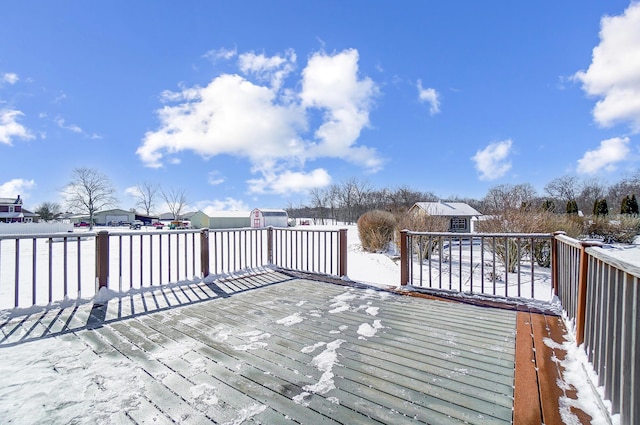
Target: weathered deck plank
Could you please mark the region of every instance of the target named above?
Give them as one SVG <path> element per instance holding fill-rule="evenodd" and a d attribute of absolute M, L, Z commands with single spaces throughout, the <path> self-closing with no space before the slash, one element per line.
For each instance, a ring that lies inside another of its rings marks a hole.
<path fill-rule="evenodd" d="M 417 360 L 414 364 L 405 369 L 409 371 L 415 375 L 424 365 L 423 361 L 424 357 L 420 355 L 417 357 L 421 360 Z M 388 356 L 383 354 L 381 359 L 378 360 L 378 364 L 384 365 L 388 365 L 393 364 L 392 368 L 396 368 L 400 366 L 396 363 L 393 363 L 394 359 Z M 460 373 L 461 380 L 456 384 L 458 391 L 464 392 L 464 387 L 467 386 L 461 382 L 465 378 L 469 379 L 464 373 Z M 510 383 L 506 387 L 506 391 L 511 391 L 512 387 L 511 383 L 512 379 L 512 374 L 513 362 L 509 374 Z M 298 338 L 303 340 L 310 335 L 306 334 L 305 336 L 305 332 L 314 332 L 311 330 L 307 330 L 304 332 L 299 333 Z M 477 393 L 481 393 L 485 394 L 488 392 L 485 385 L 481 390 L 479 386 Z M 450 365 L 443 364 L 443 368 L 439 368 L 439 371 L 450 370 Z M 447 395 L 449 399 L 455 398 L 458 392 L 453 392 Z M 507 402 L 502 402 L 507 406 L 511 407 L 511 398 L 509 398 Z M 376 354 L 383 350 L 375 349 L 371 351 Z M 316 328 L 322 327 L 322 323 L 316 324 Z M 405 354 L 400 357 L 401 361 L 405 360 Z M 352 337 L 346 336 L 341 336 L 341 338 L 349 339 Z M 274 346 L 272 344 L 266 349 L 273 349 Z M 440 388 L 440 391 L 446 393 L 446 389 Z M 350 347 L 347 345 L 342 346 L 348 350 Z M 270 338 L 270 342 L 275 341 L 274 337 Z M 386 384 L 393 385 L 393 381 L 390 381 Z M 373 357 L 369 357 L 367 363 L 370 362 Z M 508 415 L 510 419 L 511 413 L 509 410 Z M 361 368 L 366 367 L 363 362 Z M 314 341 L 313 337 L 309 342 Z M 361 356 L 359 360 L 365 358 Z M 443 376 L 438 379 L 442 380 Z M 347 355 L 343 353 L 343 357 Z M 473 403 L 473 399 L 470 399 L 472 403 Z M 409 377 L 406 379 L 410 379 L 410 375 Z M 372 376 L 376 375 L 374 373 Z"/>
<path fill-rule="evenodd" d="M 42 345 L 52 336 L 65 342 L 82 364 L 112 364 L 131 375 L 136 387 L 135 400 L 111 416 L 124 423 L 157 423 L 372 424 L 459 423 L 492 424 L 534 423 L 546 413 L 522 407 L 523 394 L 513 389 L 522 379 L 531 380 L 535 373 L 532 356 L 562 355 L 545 337 L 557 341 L 562 335 L 545 323 L 536 331 L 532 323 L 541 320 L 512 311 L 393 294 L 383 291 L 317 282 L 270 271 L 234 279 L 145 290 L 110 300 L 106 308 L 51 311 L 1 325 L 5 349 L 28 339 Z M 529 333 L 528 356 L 521 355 L 520 338 Z M 553 377 L 540 379 L 540 385 L 554 386 Z M 76 369 L 67 371 L 72 380 Z M 558 365 L 549 363 L 543 367 L 552 368 Z M 53 365 L 65 371 L 65 365 Z"/>
<path fill-rule="evenodd" d="M 538 383 L 536 359 L 533 341 L 533 328 L 530 312 L 519 312 L 517 320 L 516 363 L 515 378 L 514 383 L 515 387 L 514 394 L 514 418 L 518 418 L 518 423 L 525 425 L 538 425 L 543 423 Z"/>

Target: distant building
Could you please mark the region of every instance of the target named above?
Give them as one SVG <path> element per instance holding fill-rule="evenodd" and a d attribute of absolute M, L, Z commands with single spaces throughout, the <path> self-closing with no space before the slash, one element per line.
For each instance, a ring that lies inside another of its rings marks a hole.
<path fill-rule="evenodd" d="M 466 233 L 474 231 L 474 223 L 482 214 L 467 204 L 460 202 L 446 202 L 440 201 L 438 202 L 419 202 L 413 205 L 409 210 L 410 213 L 422 214 L 445 217 L 449 219 L 449 232 L 461 232 Z"/>
<path fill-rule="evenodd" d="M 209 227 L 209 216 L 204 213 L 205 212 L 199 211 L 188 213 L 182 216 L 182 221 L 188 221 L 190 225 L 190 228 L 195 229 L 201 229 Z"/>
<path fill-rule="evenodd" d="M 130 223 L 134 221 L 136 216 L 135 212 L 118 209 L 111 209 L 102 211 L 94 212 L 93 216 L 94 224 L 99 225 L 105 225 L 123 223 Z M 89 217 L 85 215 L 87 221 Z"/>
<path fill-rule="evenodd" d="M 251 217 L 251 211 L 215 211 L 209 213 L 209 228 L 214 229 L 247 228 L 251 226 L 250 215 Z"/>
<path fill-rule="evenodd" d="M 154 222 L 158 221 L 158 216 L 152 215 L 148 215 L 137 213 L 135 215 L 135 220 L 137 220 L 141 221 L 146 225 L 150 225 Z"/>
<path fill-rule="evenodd" d="M 251 228 L 260 228 L 272 226 L 273 227 L 288 227 L 288 215 L 286 211 L 282 209 L 263 209 L 257 208 L 251 211 Z"/>
<path fill-rule="evenodd" d="M 11 223 L 33 222 L 33 216 L 25 217 L 25 213 L 22 208 L 22 200 L 19 194 L 16 198 L 0 198 L 0 222 Z"/>

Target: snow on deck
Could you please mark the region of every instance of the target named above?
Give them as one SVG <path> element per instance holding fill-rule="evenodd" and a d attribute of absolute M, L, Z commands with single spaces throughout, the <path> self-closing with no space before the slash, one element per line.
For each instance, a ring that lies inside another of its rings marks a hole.
<path fill-rule="evenodd" d="M 104 309 L 87 304 L 35 313 L 1 322 L 0 417 L 11 423 L 245 423 L 338 423 L 353 424 L 452 423 L 505 424 L 513 421 L 516 312 L 399 295 L 372 288 L 315 282 L 274 271 L 236 279 L 165 288 L 110 298 Z"/>

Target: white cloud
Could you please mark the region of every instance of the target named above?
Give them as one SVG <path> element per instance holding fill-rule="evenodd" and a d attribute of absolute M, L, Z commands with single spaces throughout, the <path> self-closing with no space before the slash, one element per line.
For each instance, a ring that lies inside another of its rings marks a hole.
<path fill-rule="evenodd" d="M 629 145 L 630 139 L 626 137 L 621 138 L 617 137 L 601 141 L 599 149 L 587 151 L 584 155 L 578 162 L 577 170 L 579 173 L 592 174 L 597 172 L 603 169 L 607 171 L 611 171 L 615 168 L 615 164 L 625 159 L 629 153 Z"/>
<path fill-rule="evenodd" d="M 67 94 L 62 91 L 60 91 L 58 95 L 54 98 L 53 103 L 56 104 L 60 103 L 61 102 L 67 98 Z"/>
<path fill-rule="evenodd" d="M 422 102 L 428 102 L 430 105 L 430 114 L 432 115 L 436 114 L 440 112 L 439 93 L 435 89 L 431 88 L 423 88 L 421 80 L 417 80 L 417 84 L 419 99 Z"/>
<path fill-rule="evenodd" d="M 258 193 L 273 192 L 277 194 L 303 193 L 313 188 L 319 188 L 328 186 L 331 182 L 331 178 L 327 171 L 323 169 L 316 169 L 309 173 L 289 171 L 285 171 L 279 174 L 274 174 L 266 175 L 260 179 L 253 179 L 248 181 L 250 193 Z"/>
<path fill-rule="evenodd" d="M 53 121 L 58 127 L 72 132 L 78 134 L 80 134 L 87 138 L 94 140 L 100 140 L 104 137 L 96 133 L 91 133 L 85 132 L 82 128 L 77 125 L 73 124 L 66 124 L 66 120 L 60 117 L 56 117 Z"/>
<path fill-rule="evenodd" d="M 321 52 L 312 56 L 303 72 L 302 89 L 300 96 L 303 107 L 317 109 L 324 112 L 323 122 L 314 134 L 318 142 L 310 146 L 306 154 L 309 158 L 322 157 L 332 157 L 341 158 L 365 167 L 372 171 L 378 171 L 383 165 L 375 149 L 362 146 L 354 146 L 363 128 L 369 126 L 369 112 L 373 103 L 373 98 L 378 94 L 378 88 L 370 78 L 358 79 L 358 64 L 359 56 L 357 50 L 350 49 L 334 55 L 328 55 Z"/>
<path fill-rule="evenodd" d="M 20 195 L 24 199 L 28 198 L 28 193 L 30 189 L 34 188 L 36 184 L 34 180 L 17 179 L 13 179 L 0 185 L 0 197 L 14 198 Z"/>
<path fill-rule="evenodd" d="M 231 59 L 237 55 L 237 49 L 228 49 L 222 48 L 220 49 L 213 49 L 206 52 L 203 57 L 215 62 L 220 59 L 227 60 Z"/>
<path fill-rule="evenodd" d="M 0 111 L 0 143 L 4 143 L 8 145 L 12 145 L 12 139 L 17 138 L 27 140 L 32 139 L 35 137 L 28 129 L 18 122 L 19 117 L 24 115 L 21 111 L 15 110 L 5 109 Z"/>
<path fill-rule="evenodd" d="M 229 197 L 228 197 L 223 200 L 203 201 L 196 203 L 196 209 L 202 211 L 206 214 L 212 214 L 218 211 L 248 211 L 250 210 L 249 206 L 242 201 Z"/>
<path fill-rule="evenodd" d="M 5 73 L 0 80 L 0 82 L 2 82 L 7 83 L 12 85 L 17 83 L 19 79 L 18 75 L 14 73 Z"/>
<path fill-rule="evenodd" d="M 158 110 L 159 129 L 147 132 L 137 152 L 141 160 L 149 167 L 161 167 L 182 151 L 192 151 L 206 158 L 224 154 L 246 158 L 250 161 L 252 173 L 259 173 L 263 176 L 251 182 L 260 182 L 260 191 L 282 193 L 284 187 L 293 186 L 286 183 L 289 170 L 301 170 L 307 161 L 323 157 L 340 158 L 363 166 L 374 171 L 380 168 L 382 162 L 374 148 L 355 145 L 362 129 L 369 125 L 369 111 L 378 88 L 369 78 L 358 78 L 358 53 L 353 49 L 331 55 L 320 52 L 312 55 L 303 71 L 298 94 L 293 88 L 283 89 L 280 84 L 293 69 L 296 54 L 289 50 L 285 56 L 267 57 L 250 53 L 240 55 L 240 66 L 247 76 L 223 74 L 213 79 L 204 87 L 183 88 L 178 92 L 163 92 L 163 100 L 174 103 Z M 322 122 L 315 131 L 313 140 L 306 140 L 304 135 L 309 133 L 309 114 L 315 111 L 322 113 Z M 304 171 L 300 174 L 314 177 L 305 181 L 316 184 L 324 178 L 317 170 L 306 175 Z M 270 85 L 262 85 L 259 81 L 268 81 Z M 258 82 L 250 81 L 249 77 L 255 77 Z"/>
<path fill-rule="evenodd" d="M 75 133 L 83 133 L 83 130 L 78 126 L 74 124 L 68 125 L 65 124 L 65 120 L 59 117 L 54 120 L 54 121 L 60 128 L 65 129 L 71 131 Z"/>
<path fill-rule="evenodd" d="M 221 175 L 219 171 L 214 171 L 208 172 L 208 183 L 213 186 L 218 185 L 222 183 L 226 180 L 224 176 Z"/>
<path fill-rule="evenodd" d="M 246 74 L 254 74 L 260 81 L 269 81 L 273 90 L 279 90 L 286 76 L 292 72 L 295 67 L 296 55 L 293 50 L 288 50 L 284 56 L 276 56 L 268 57 L 263 54 L 257 55 L 253 53 L 246 53 L 239 55 L 239 65 L 242 72 Z"/>
<path fill-rule="evenodd" d="M 165 106 L 157 112 L 162 125 L 159 130 L 146 133 L 143 143 L 136 152 L 147 166 L 160 167 L 164 156 L 187 150 L 191 150 L 204 157 L 210 157 L 221 154 L 229 154 L 249 158 L 255 167 L 259 168 L 275 158 L 286 158 L 301 154 L 303 147 L 297 137 L 296 128 L 304 124 L 304 117 L 300 109 L 287 105 L 279 105 L 275 103 L 275 93 L 265 87 L 256 85 L 237 75 L 224 74 L 214 79 L 205 87 L 192 89 L 197 92 L 197 97 L 188 92 L 183 103 L 173 106 Z"/>
<path fill-rule="evenodd" d="M 480 173 L 480 180 L 494 180 L 503 176 L 511 169 L 511 163 L 508 159 L 513 142 L 509 139 L 503 141 L 492 143 L 485 148 L 476 152 L 472 159 L 475 163 L 475 167 Z"/>
<path fill-rule="evenodd" d="M 124 193 L 133 197 L 138 197 L 140 194 L 140 189 L 137 187 L 139 186 L 131 186 L 127 188 L 125 188 Z"/>
<path fill-rule="evenodd" d="M 628 122 L 635 133 L 640 131 L 640 2 L 632 2 L 622 15 L 603 17 L 601 21 L 600 42 L 592 51 L 592 62 L 586 71 L 580 71 L 574 74 L 574 78 L 582 82 L 584 91 L 589 94 L 600 98 L 593 110 L 593 115 L 596 122 L 603 126 L 609 126 L 621 122 Z"/>

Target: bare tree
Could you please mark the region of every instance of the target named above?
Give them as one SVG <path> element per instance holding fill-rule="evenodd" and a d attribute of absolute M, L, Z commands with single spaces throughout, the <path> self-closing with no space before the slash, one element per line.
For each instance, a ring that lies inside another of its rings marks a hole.
<path fill-rule="evenodd" d="M 402 186 L 389 193 L 388 203 L 391 211 L 400 213 L 401 212 L 405 212 L 417 202 L 428 202 L 437 201 L 438 197 L 434 194 L 430 192 L 422 192 L 413 190 L 406 186 Z"/>
<path fill-rule="evenodd" d="M 74 169 L 72 180 L 63 191 L 66 202 L 70 209 L 75 211 L 88 213 L 89 217 L 90 228 L 93 229 L 93 217 L 95 212 L 106 207 L 114 207 L 118 202 L 115 196 L 115 191 L 108 177 L 97 170 L 83 167 Z"/>
<path fill-rule="evenodd" d="M 485 211 L 491 213 L 502 213 L 506 211 L 519 209 L 527 206 L 535 199 L 536 195 L 535 190 L 529 183 L 514 185 L 506 184 L 495 186 L 489 190 L 483 201 Z"/>
<path fill-rule="evenodd" d="M 590 211 L 597 200 L 605 199 L 605 195 L 607 192 L 607 187 L 596 179 L 591 179 L 583 182 L 582 186 L 576 200 L 579 206 L 581 206 L 583 210 Z"/>
<path fill-rule="evenodd" d="M 338 199 L 340 203 L 340 207 L 344 209 L 345 215 L 344 220 L 348 223 L 354 223 L 357 219 L 358 216 L 364 212 L 364 201 L 368 192 L 370 191 L 368 183 L 355 178 L 351 178 L 343 183 L 339 188 Z"/>
<path fill-rule="evenodd" d="M 161 195 L 170 211 L 175 221 L 181 218 L 182 211 L 186 206 L 187 202 L 187 198 L 184 189 L 169 189 L 168 191 L 160 190 Z"/>
<path fill-rule="evenodd" d="M 317 217 L 320 221 L 320 224 L 326 224 L 327 204 L 329 200 L 329 191 L 324 190 L 319 188 L 314 188 L 310 190 L 309 195 L 311 199 L 311 205 L 315 210 Z"/>
<path fill-rule="evenodd" d="M 625 178 L 609 187 L 607 193 L 606 197 L 610 205 L 615 209 L 619 209 L 624 198 L 626 196 L 636 195 L 636 197 L 640 197 L 640 171 L 637 171 L 636 174 Z"/>
<path fill-rule="evenodd" d="M 142 208 L 145 212 L 148 217 L 155 206 L 155 203 L 158 196 L 162 196 L 160 195 L 158 186 L 155 184 L 144 182 L 144 183 L 136 185 L 132 195 L 137 201 L 136 205 Z"/>
<path fill-rule="evenodd" d="M 580 190 L 581 185 L 579 179 L 574 176 L 569 176 L 568 175 L 560 177 L 554 179 L 545 186 L 544 191 L 554 200 L 563 205 L 570 201 L 576 200 Z"/>
<path fill-rule="evenodd" d="M 43 202 L 35 211 L 36 214 L 38 214 L 41 220 L 46 221 L 54 220 L 58 218 L 62 212 L 61 207 L 58 203 L 54 202 Z"/>

